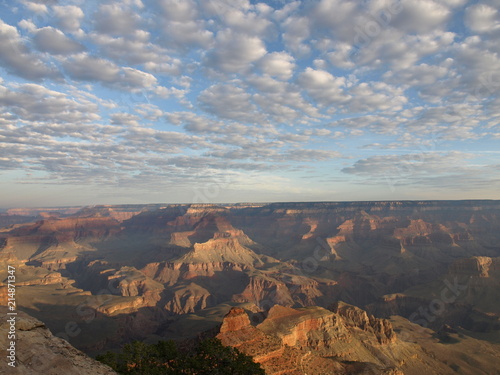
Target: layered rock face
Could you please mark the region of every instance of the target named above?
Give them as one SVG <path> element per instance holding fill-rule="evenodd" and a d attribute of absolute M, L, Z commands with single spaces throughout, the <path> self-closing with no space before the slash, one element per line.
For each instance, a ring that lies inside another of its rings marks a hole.
<path fill-rule="evenodd" d="M 220 339 L 224 345 L 233 346 L 244 353 L 253 357 L 256 362 L 260 363 L 265 370 L 267 374 L 275 374 L 338 373 L 343 369 L 341 364 L 336 362 L 312 353 L 306 348 L 289 346 L 285 344 L 281 338 L 275 335 L 270 335 L 258 328 L 252 326 L 246 312 L 243 309 L 233 308 L 224 319 L 219 333 L 216 337 Z"/>
<path fill-rule="evenodd" d="M 376 302 L 367 306 L 368 310 L 379 316 L 400 315 L 422 323 L 435 329 L 439 329 L 443 324 L 451 324 L 455 326 L 460 326 L 477 331 L 500 331 L 500 304 L 496 296 L 500 283 L 500 258 L 494 258 L 482 256 L 475 256 L 456 260 L 450 265 L 447 272 L 433 282 L 412 288 L 404 293 L 397 293 L 383 296 Z"/>
<path fill-rule="evenodd" d="M 296 375 L 315 374 L 375 374 L 409 375 L 428 374 L 454 374 L 458 368 L 461 374 L 496 373 L 494 361 L 497 355 L 495 346 L 486 346 L 477 340 L 469 339 L 453 348 L 437 343 L 431 336 L 432 331 L 414 325 L 403 319 L 396 321 L 399 330 L 403 332 L 404 339 L 399 339 L 394 332 L 393 323 L 383 319 L 374 318 L 361 309 L 338 301 L 330 310 L 317 307 L 295 309 L 276 305 L 269 312 L 267 317 L 258 325 L 252 325 L 247 312 L 241 308 L 232 308 L 224 318 L 216 336 L 226 345 L 234 347 L 250 356 L 265 369 L 266 374 L 292 374 Z M 484 363 L 479 363 L 475 357 L 481 351 L 485 351 Z M 448 329 L 453 340 L 457 336 L 456 331 Z M 482 347 L 477 351 L 477 345 Z"/>
<path fill-rule="evenodd" d="M 29 262 L 53 270 L 64 269 L 66 264 L 75 261 L 82 252 L 95 250 L 89 243 L 101 241 L 107 237 L 118 232 L 118 223 L 115 219 L 98 217 L 79 218 L 45 219 L 38 222 L 17 227 L 7 232 L 5 236 L 0 235 L 1 251 L 0 256 L 4 259 L 9 259 L 13 257 L 22 262 Z"/>
<path fill-rule="evenodd" d="M 53 335 L 42 322 L 24 313 L 19 310 L 16 320 L 15 359 L 16 367 L 8 366 L 5 356 L 0 363 L 0 373 L 26 375 L 38 374 L 57 375 L 61 374 L 76 375 L 109 375 L 116 374 L 112 369 L 92 359 L 72 346 L 66 341 Z M 10 342 L 7 338 L 9 323 L 3 318 L 0 324 L 0 346 L 5 349 L 9 348 Z M 0 306 L 0 316 L 5 317 L 8 309 Z"/>
<path fill-rule="evenodd" d="M 380 344 L 394 343 L 396 340 L 396 335 L 391 324 L 385 319 L 380 319 L 376 318 L 372 315 L 367 314 L 367 312 L 355 306 L 349 305 L 342 302 L 336 302 L 331 308 L 332 311 L 344 318 L 345 325 L 349 327 L 356 327 L 368 332 L 372 333 Z"/>
<path fill-rule="evenodd" d="M 500 277 L 500 258 L 493 258 L 482 256 L 477 256 L 475 257 L 467 258 L 459 260 L 455 262 L 450 266 L 449 273 L 461 277 L 485 278 L 494 277 Z"/>

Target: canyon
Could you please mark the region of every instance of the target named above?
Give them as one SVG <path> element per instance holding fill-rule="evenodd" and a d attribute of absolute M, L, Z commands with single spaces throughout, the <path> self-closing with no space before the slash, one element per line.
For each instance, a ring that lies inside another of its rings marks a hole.
<path fill-rule="evenodd" d="M 206 334 L 217 335 L 225 345 L 231 345 L 254 357 L 271 374 L 293 374 L 290 364 L 300 362 L 301 373 L 356 373 L 417 374 L 439 369 L 440 373 L 497 373 L 494 364 L 500 363 L 500 304 L 497 297 L 500 284 L 500 201 L 459 201 L 321 202 L 254 204 L 186 204 L 114 205 L 42 209 L 11 209 L 0 214 L 0 300 L 7 301 L 6 265 L 16 267 L 17 303 L 19 309 L 44 322 L 53 333 L 91 356 L 133 340 L 153 341 L 163 339 L 183 340 Z"/>

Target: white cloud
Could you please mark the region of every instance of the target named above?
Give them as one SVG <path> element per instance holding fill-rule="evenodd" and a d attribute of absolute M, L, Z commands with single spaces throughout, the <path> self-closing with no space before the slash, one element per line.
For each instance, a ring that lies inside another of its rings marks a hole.
<path fill-rule="evenodd" d="M 377 115 L 369 114 L 363 114 L 358 116 L 346 118 L 334 121 L 328 124 L 328 126 L 338 129 L 349 129 L 349 131 L 356 131 L 353 133 L 349 133 L 353 136 L 357 136 L 365 134 L 361 129 L 366 129 L 376 134 L 397 134 L 401 127 L 406 126 L 407 119 L 401 116 L 397 116 L 391 115 L 391 117 L 378 114 Z M 341 136 L 341 133 L 336 135 Z"/>
<path fill-rule="evenodd" d="M 125 87 L 130 86 L 130 87 L 147 88 L 151 87 L 156 85 L 157 81 L 156 77 L 151 74 L 135 69 L 127 67 L 122 68 L 123 75 L 122 79 L 125 84 Z"/>
<path fill-rule="evenodd" d="M 413 115 L 406 121 L 405 128 L 410 132 L 424 136 L 428 136 L 432 134 L 441 139 L 451 140 L 456 139 L 468 140 L 477 139 L 480 135 L 474 131 L 486 117 L 481 115 L 483 111 L 481 104 L 463 103 L 451 104 L 449 103 L 445 106 L 440 105 L 431 107 L 424 107 L 413 110 Z"/>
<path fill-rule="evenodd" d="M 500 15 L 497 9 L 485 4 L 479 4 L 468 7 L 466 10 L 465 24 L 473 31 L 479 33 L 491 33 L 500 30 Z"/>
<path fill-rule="evenodd" d="M 111 115 L 111 124 L 116 125 L 137 126 L 139 126 L 139 122 L 140 118 L 139 117 L 129 113 L 116 113 Z"/>
<path fill-rule="evenodd" d="M 123 63 L 133 65 L 142 64 L 146 70 L 154 73 L 178 75 L 182 70 L 182 63 L 180 59 L 170 57 L 170 52 L 166 49 L 150 41 L 150 33 L 140 30 L 136 30 L 133 34 L 125 36 L 115 37 L 109 35 L 96 33 L 91 33 L 90 38 L 100 47 L 101 55 L 109 58 L 118 63 Z"/>
<path fill-rule="evenodd" d="M 300 5 L 300 1 L 289 1 L 291 2 L 283 3 L 283 7 L 281 9 L 277 9 L 274 11 L 273 18 L 277 20 L 277 21 L 281 21 L 287 17 L 297 9 Z"/>
<path fill-rule="evenodd" d="M 341 42 L 336 44 L 333 51 L 327 53 L 327 57 L 329 62 L 334 66 L 341 68 L 347 69 L 351 69 L 355 67 L 355 65 L 350 56 L 354 49 L 352 45 L 348 43 Z"/>
<path fill-rule="evenodd" d="M 22 19 L 18 24 L 19 27 L 23 29 L 25 29 L 32 33 L 36 31 L 37 30 L 37 26 L 30 20 Z"/>
<path fill-rule="evenodd" d="M 30 51 L 24 44 L 20 35 L 15 27 L 7 24 L 0 20 L 0 63 L 10 73 L 17 75 L 26 79 L 37 80 L 45 78 L 55 78 L 59 76 L 58 72 L 52 67 L 44 62 L 35 54 Z"/>
<path fill-rule="evenodd" d="M 437 0 L 437 2 L 442 4 L 451 8 L 459 7 L 465 5 L 467 2 L 467 0 Z"/>
<path fill-rule="evenodd" d="M 364 178 L 363 183 L 384 185 L 392 192 L 399 188 L 406 187 L 410 189 L 437 188 L 449 194 L 453 191 L 461 191 L 470 194 L 475 191 L 486 191 L 493 187 L 497 187 L 500 182 L 497 165 L 480 163 L 475 162 L 476 157 L 480 155 L 455 151 L 447 152 L 423 152 L 399 155 L 395 154 L 374 156 L 359 160 L 351 167 L 343 168 L 343 173 L 354 174 Z"/>
<path fill-rule="evenodd" d="M 274 52 L 266 55 L 259 61 L 259 66 L 263 73 L 285 80 L 287 80 L 291 78 L 294 72 L 296 65 L 293 56 L 285 52 Z"/>
<path fill-rule="evenodd" d="M 339 0 L 321 0 L 315 4 L 310 15 L 310 24 L 322 31 L 322 34 L 331 35 L 339 35 L 335 37 L 341 39 L 348 38 L 352 38 L 353 30 L 357 23 L 358 17 L 364 13 L 363 7 L 355 1 L 349 0 L 345 1 Z"/>
<path fill-rule="evenodd" d="M 292 122 L 309 123 L 312 118 L 322 117 L 315 106 L 304 99 L 299 86 L 285 82 L 277 80 L 267 76 L 259 76 L 255 75 L 248 78 L 247 82 L 258 92 L 253 95 L 253 100 L 259 107 L 259 112 L 268 115 L 274 121 L 281 123 Z"/>
<path fill-rule="evenodd" d="M 138 104 L 135 108 L 135 111 L 144 118 L 151 121 L 156 121 L 160 119 L 161 117 L 165 115 L 165 114 L 161 109 L 154 105 L 149 103 L 140 103 L 142 104 Z"/>
<path fill-rule="evenodd" d="M 0 86 L 0 105 L 16 116 L 12 118 L 13 124 L 17 118 L 23 123 L 32 121 L 37 122 L 66 123 L 79 123 L 95 121 L 100 119 L 98 108 L 95 102 L 80 97 L 80 101 L 61 92 L 52 90 L 40 85 L 31 83 L 15 86 L 13 89 L 5 86 Z"/>
<path fill-rule="evenodd" d="M 48 10 L 46 5 L 44 4 L 28 1 L 23 1 L 24 5 L 31 11 L 35 13 L 47 13 Z"/>
<path fill-rule="evenodd" d="M 205 90 L 199 95 L 198 100 L 203 109 L 210 113 L 222 118 L 246 122 L 258 122 L 262 120 L 262 116 L 258 113 L 257 108 L 252 101 L 251 95 L 242 88 L 231 84 L 224 85 L 220 84 L 212 86 Z"/>
<path fill-rule="evenodd" d="M 80 29 L 81 22 L 85 15 L 82 10 L 78 7 L 74 5 L 69 5 L 65 6 L 53 6 L 54 13 L 57 19 L 57 22 L 61 29 L 65 31 L 74 33 L 79 31 Z"/>
<path fill-rule="evenodd" d="M 310 35 L 310 27 L 309 23 L 310 21 L 308 17 L 300 16 L 290 16 L 284 20 L 282 26 L 284 30 L 282 37 L 284 41 L 287 48 L 300 56 L 306 55 L 310 52 L 310 48 L 306 42 L 305 42 Z"/>
<path fill-rule="evenodd" d="M 211 18 L 216 19 L 220 22 L 223 22 L 225 15 L 229 12 L 234 11 L 238 11 L 247 12 L 251 10 L 252 6 L 249 0 L 213 0 L 206 2 L 200 2 L 200 8 L 207 16 Z"/>
<path fill-rule="evenodd" d="M 182 61 L 178 59 L 174 59 L 170 62 L 166 63 L 158 63 L 150 61 L 146 62 L 144 65 L 145 70 L 155 73 L 161 74 L 174 75 L 176 76 L 181 74 L 182 70 Z"/>
<path fill-rule="evenodd" d="M 443 28 L 451 15 L 451 12 L 448 7 L 433 0 L 401 0 L 401 6 L 402 10 L 394 19 L 391 23 L 400 30 L 407 32 L 426 33 L 432 30 Z"/>
<path fill-rule="evenodd" d="M 97 32 L 106 34 L 117 35 L 125 35 L 134 33 L 139 23 L 140 17 L 130 9 L 127 8 L 118 3 L 114 3 L 112 4 L 106 4 L 100 5 L 99 10 L 94 14 L 95 24 L 95 28 Z"/>
<path fill-rule="evenodd" d="M 362 47 L 358 53 L 355 62 L 370 68 L 380 68 L 383 64 L 390 63 L 394 69 L 407 69 L 419 61 L 426 56 L 440 52 L 444 52 L 446 48 L 452 45 L 455 37 L 455 33 L 437 30 L 430 33 L 417 35 L 408 34 L 404 34 L 395 30 L 388 29 L 381 32 L 379 36 L 368 45 Z"/>
<path fill-rule="evenodd" d="M 176 47 L 183 50 L 192 46 L 207 48 L 213 43 L 213 33 L 206 28 L 206 21 L 201 18 L 198 9 L 197 3 L 191 0 L 184 1 L 178 0 L 162 0 L 159 4 L 163 12 L 161 21 L 163 34 L 162 43 L 168 46 Z"/>
<path fill-rule="evenodd" d="M 466 39 L 461 43 L 455 45 L 454 48 L 456 63 L 456 68 L 460 75 L 460 79 L 461 89 L 465 92 L 472 93 L 471 99 L 479 100 L 486 97 L 497 97 L 500 90 L 500 58 L 496 52 L 489 51 L 485 48 L 485 44 L 479 37 L 475 36 Z"/>
<path fill-rule="evenodd" d="M 394 83 L 403 83 L 413 87 L 434 85 L 438 80 L 450 73 L 448 67 L 444 66 L 437 66 L 424 63 L 412 66 L 406 69 L 401 70 L 396 73 L 391 70 L 384 74 L 384 78 Z"/>
<path fill-rule="evenodd" d="M 119 78 L 120 68 L 115 64 L 105 59 L 90 56 L 86 53 L 82 53 L 65 61 L 63 65 L 68 74 L 74 79 L 79 80 L 109 82 L 115 82 Z"/>
<path fill-rule="evenodd" d="M 316 70 L 309 67 L 298 76 L 298 82 L 303 89 L 317 102 L 321 105 L 326 106 L 332 106 L 332 105 L 344 103 L 351 98 L 345 93 L 346 81 L 345 77 L 336 77 L 324 70 Z"/>
<path fill-rule="evenodd" d="M 50 27 L 43 27 L 45 28 L 38 29 L 33 38 L 36 48 L 40 51 L 58 55 L 64 55 L 82 52 L 86 47 L 64 35 L 60 30 Z"/>
<path fill-rule="evenodd" d="M 188 22 L 197 18 L 199 14 L 198 15 L 197 4 L 192 0 L 160 0 L 159 4 L 164 13 L 165 18 L 169 20 L 180 22 Z"/>
<path fill-rule="evenodd" d="M 392 86 L 382 82 L 363 82 L 349 89 L 350 99 L 348 105 L 350 112 L 358 113 L 361 112 L 384 111 L 398 111 L 402 110 L 404 105 L 408 101 L 402 89 Z"/>
<path fill-rule="evenodd" d="M 229 73 L 243 72 L 249 69 L 250 64 L 258 60 L 266 54 L 266 48 L 264 43 L 260 38 L 252 36 L 236 33 L 229 29 L 225 29 L 217 34 L 215 45 L 213 50 L 208 54 L 207 65 L 214 69 Z"/>
<path fill-rule="evenodd" d="M 94 57 L 83 52 L 64 61 L 63 65 L 67 73 L 75 80 L 90 81 L 96 81 L 113 88 L 122 90 L 133 91 L 144 89 L 153 89 L 157 83 L 156 77 L 151 74 L 144 72 L 140 70 L 128 67 L 121 67 L 108 60 Z"/>
<path fill-rule="evenodd" d="M 193 20 L 185 22 L 170 21 L 165 24 L 163 32 L 165 36 L 164 43 L 165 45 L 169 46 L 173 45 L 181 49 L 191 46 L 196 46 L 204 48 L 208 48 L 213 42 L 213 33 L 210 31 L 205 29 L 204 25 L 204 21 L 197 21 Z"/>
<path fill-rule="evenodd" d="M 261 37 L 265 37 L 272 25 L 272 23 L 264 16 L 255 12 L 245 12 L 238 9 L 231 9 L 224 14 L 222 19 L 227 26 L 236 32 L 242 33 L 248 35 L 255 35 Z"/>
<path fill-rule="evenodd" d="M 356 161 L 353 166 L 344 168 L 342 171 L 345 173 L 369 176 L 397 178 L 406 178 L 416 175 L 427 175 L 438 174 L 444 172 L 455 172 L 459 169 L 464 168 L 464 160 L 472 157 L 471 154 L 456 151 L 446 153 L 421 151 L 410 154 L 396 155 L 398 154 L 372 156 L 368 158 Z"/>

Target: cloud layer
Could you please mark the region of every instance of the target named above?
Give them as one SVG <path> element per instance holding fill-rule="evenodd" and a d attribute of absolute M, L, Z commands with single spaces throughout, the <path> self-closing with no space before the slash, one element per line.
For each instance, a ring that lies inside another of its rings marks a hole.
<path fill-rule="evenodd" d="M 126 201 L 149 201 L 146 191 L 165 201 L 191 201 L 196 194 L 190 190 L 204 188 L 209 180 L 220 188 L 217 195 L 205 194 L 206 201 L 251 200 L 445 199 L 456 190 L 455 198 L 499 198 L 500 163 L 496 152 L 500 135 L 500 14 L 497 1 L 469 2 L 462 0 L 372 0 L 365 2 L 346 0 L 269 1 L 263 2 L 216 0 L 111 1 L 90 5 L 77 1 L 22 1 L 13 5 L 1 4 L 0 35 L 0 167 L 3 172 L 3 189 L 14 195 L 19 184 L 29 184 L 36 188 L 53 186 L 87 186 L 99 192 L 113 186 Z M 84 198 L 75 197 L 74 203 L 94 201 L 89 192 Z M 422 188 L 431 188 L 433 196 L 422 196 Z M 6 196 L 3 205 L 13 200 Z"/>

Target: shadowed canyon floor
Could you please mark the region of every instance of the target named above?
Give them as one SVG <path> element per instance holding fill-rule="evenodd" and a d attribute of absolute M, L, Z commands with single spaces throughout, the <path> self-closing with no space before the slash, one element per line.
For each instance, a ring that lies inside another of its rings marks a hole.
<path fill-rule="evenodd" d="M 152 342 L 161 339 L 187 339 L 207 331 L 252 356 L 271 374 L 334 373 L 412 374 L 431 373 L 496 374 L 500 361 L 500 201 L 406 201 L 402 202 L 341 202 L 210 205 L 125 205 L 59 209 L 27 209 L 11 210 L 0 215 L 0 282 L 0 297 L 5 305 L 7 265 L 16 267 L 17 307 L 42 321 L 54 332 L 81 350 L 92 355 L 136 339 Z"/>

